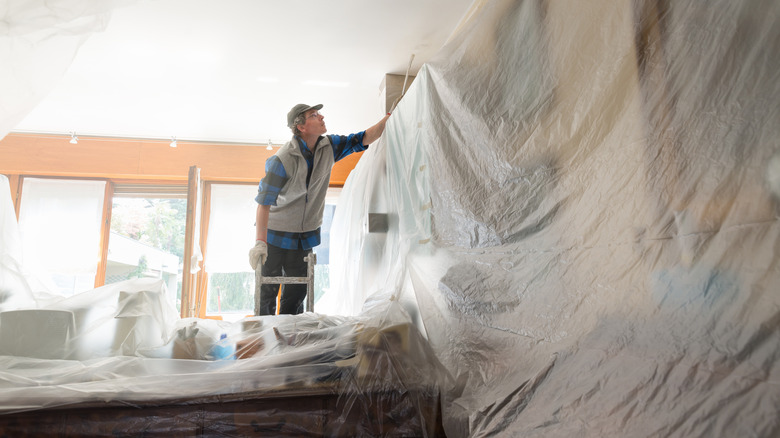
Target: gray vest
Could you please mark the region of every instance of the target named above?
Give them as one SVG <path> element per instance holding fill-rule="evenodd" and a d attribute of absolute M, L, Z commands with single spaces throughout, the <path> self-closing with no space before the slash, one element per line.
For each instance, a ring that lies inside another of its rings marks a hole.
<path fill-rule="evenodd" d="M 281 190 L 277 199 L 277 205 L 270 207 L 268 228 L 276 231 L 291 232 L 302 232 L 313 231 L 321 226 L 326 196 L 330 178 L 331 170 L 335 162 L 333 150 L 329 137 L 323 135 L 313 147 L 314 157 L 312 175 L 307 189 L 306 182 L 308 168 L 306 160 L 300 151 L 300 147 L 295 137 L 284 145 L 275 155 L 279 158 L 289 179 Z"/>

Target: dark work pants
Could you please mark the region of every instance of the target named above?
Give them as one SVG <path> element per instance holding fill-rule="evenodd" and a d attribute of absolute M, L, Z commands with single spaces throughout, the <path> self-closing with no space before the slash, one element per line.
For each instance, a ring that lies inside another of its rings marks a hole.
<path fill-rule="evenodd" d="M 304 258 L 310 254 L 311 250 L 297 249 L 293 250 L 280 248 L 272 245 L 267 245 L 268 253 L 266 261 L 261 271 L 264 277 L 286 276 L 291 277 L 306 277 L 308 268 Z M 279 314 L 298 314 L 303 313 L 303 302 L 307 294 L 307 284 L 288 284 L 282 286 Z M 261 287 L 259 315 L 274 315 L 276 311 L 276 300 L 279 288 L 279 284 L 265 284 Z"/>

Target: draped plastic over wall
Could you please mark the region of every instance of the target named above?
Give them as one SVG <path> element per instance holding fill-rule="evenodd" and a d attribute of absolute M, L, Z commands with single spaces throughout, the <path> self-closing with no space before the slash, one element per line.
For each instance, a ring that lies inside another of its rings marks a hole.
<path fill-rule="evenodd" d="M 449 394 L 446 414 L 452 435 L 485 435 L 506 430 L 521 436 L 771 436 L 780 434 L 777 412 L 780 405 L 780 185 L 780 3 L 769 1 L 665 2 L 492 2 L 486 3 L 462 33 L 418 79 L 418 102 L 405 101 L 419 116 L 388 134 L 406 146 L 417 122 L 424 133 L 415 144 L 424 152 L 428 185 L 407 196 L 424 224 L 423 206 L 431 202 L 433 251 L 412 251 L 406 260 L 430 339 L 457 383 Z M 398 149 L 393 157 L 399 171 L 413 171 L 407 150 Z"/>
<path fill-rule="evenodd" d="M 364 155 L 344 189 L 334 223 L 333 238 L 332 289 L 363 306 L 342 304 L 339 311 L 352 317 L 304 316 L 283 321 L 262 320 L 262 328 L 275 324 L 280 336 L 263 331 L 269 345 L 303 330 L 302 350 L 287 341 L 253 360 L 232 363 L 160 361 L 135 357 L 131 367 L 119 359 L 65 362 L 53 376 L 41 372 L 40 361 L 7 358 L 3 405 L 17 408 L 62 404 L 64 399 L 89 400 L 122 396 L 131 400 L 258 389 L 284 375 L 287 382 L 333 381 L 367 356 L 360 354 L 361 333 L 415 322 L 429 343 L 408 330 L 410 362 L 387 360 L 367 364 L 372 385 L 441 389 L 446 436 L 727 437 L 780 435 L 780 115 L 780 3 L 768 0 L 662 1 L 491 1 L 476 2 L 470 15 L 436 59 L 424 66 L 390 119 L 383 139 Z M 387 215 L 387 232 L 368 232 L 368 214 Z M 343 394 L 361 393 L 361 380 L 340 379 Z M 178 321 L 172 334 L 192 335 L 192 321 Z M 349 406 L 375 406 L 372 399 L 350 395 Z M 232 327 L 205 327 L 215 333 Z M 177 380 L 163 378 L 175 370 Z"/>
<path fill-rule="evenodd" d="M 362 234 L 361 221 L 341 222 L 352 240 L 351 260 L 345 262 L 354 273 L 339 288 L 351 295 L 378 289 L 416 299 L 425 331 L 451 379 L 445 394 L 444 413 L 447 436 L 778 436 L 780 425 L 780 222 L 780 3 L 769 1 L 666 2 L 662 1 L 495 1 L 477 3 L 470 18 L 435 60 L 424 67 L 389 122 L 385 138 L 387 183 L 379 190 L 371 184 L 381 172 L 364 159 L 353 174 L 350 199 L 373 192 L 363 211 L 388 214 L 391 229 L 380 237 Z"/>

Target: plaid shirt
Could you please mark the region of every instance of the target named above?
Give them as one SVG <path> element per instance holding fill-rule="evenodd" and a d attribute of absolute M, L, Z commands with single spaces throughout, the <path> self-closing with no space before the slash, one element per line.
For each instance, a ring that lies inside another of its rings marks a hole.
<path fill-rule="evenodd" d="M 277 197 L 289 178 L 279 158 L 274 155 L 267 160 L 265 167 L 266 175 L 260 182 L 258 189 L 258 194 L 255 199 L 260 205 L 277 205 Z M 267 238 L 268 244 L 287 249 L 311 249 L 321 243 L 321 228 L 301 233 L 285 232 L 268 229 Z M 328 135 L 333 147 L 334 159 L 338 161 L 354 152 L 363 151 L 368 148 L 362 144 L 364 131 L 346 136 Z M 300 136 L 296 138 L 301 147 L 301 151 L 308 164 L 307 186 L 312 170 L 314 155 Z"/>

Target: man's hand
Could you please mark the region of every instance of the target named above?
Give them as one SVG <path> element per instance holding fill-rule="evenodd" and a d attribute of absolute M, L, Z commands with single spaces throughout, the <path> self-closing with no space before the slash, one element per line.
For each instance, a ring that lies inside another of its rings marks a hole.
<path fill-rule="evenodd" d="M 267 256 L 267 243 L 261 240 L 258 240 L 255 246 L 250 250 L 249 255 L 249 259 L 250 265 L 254 271 L 255 269 L 256 271 L 259 261 L 261 266 L 265 263 Z"/>

